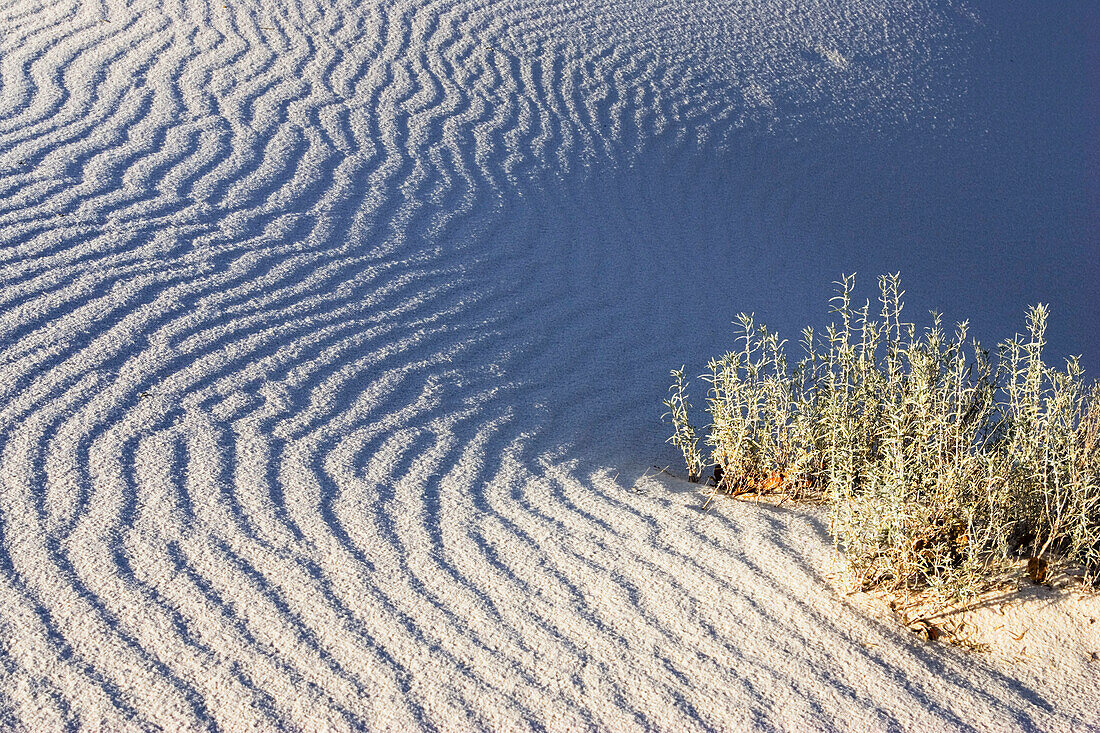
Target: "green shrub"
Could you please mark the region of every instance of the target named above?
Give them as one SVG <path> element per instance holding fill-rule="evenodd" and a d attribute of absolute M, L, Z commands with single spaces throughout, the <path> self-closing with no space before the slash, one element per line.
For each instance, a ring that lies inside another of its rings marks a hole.
<path fill-rule="evenodd" d="M 1060 371 L 1043 362 L 1047 308 L 1039 304 L 1027 310 L 1027 332 L 1001 344 L 994 359 L 975 342 L 968 346 L 966 321 L 947 333 L 937 313 L 922 331 L 902 320 L 903 294 L 897 274 L 880 277 L 878 306 L 853 306 L 854 275 L 841 278 L 830 310 L 838 317 L 821 339 L 810 329 L 803 330 L 801 361 L 789 368 L 781 340 L 747 315 L 739 316 L 739 348 L 707 364 L 710 463 L 704 465 L 688 418 L 683 369 L 674 371 L 673 398 L 666 402 L 677 430 L 670 440 L 682 449 L 694 480 L 707 465 L 715 471 L 708 504 L 715 494 L 785 492 L 799 498 L 818 496 L 829 502 L 831 530 L 862 587 L 926 588 L 946 597 L 972 592 L 991 573 L 1020 557 L 1039 557 L 1078 564 L 1094 582 L 1100 577 L 1100 385 L 1087 385 L 1075 357 Z"/>
<path fill-rule="evenodd" d="M 703 464 L 702 456 L 698 448 L 698 440 L 695 429 L 689 422 L 688 411 L 691 407 L 685 400 L 684 366 L 680 369 L 671 371 L 674 382 L 670 389 L 671 397 L 663 403 L 670 411 L 663 417 L 671 417 L 675 432 L 668 440 L 681 450 L 687 467 L 689 480 L 693 482 L 698 482 Z"/>

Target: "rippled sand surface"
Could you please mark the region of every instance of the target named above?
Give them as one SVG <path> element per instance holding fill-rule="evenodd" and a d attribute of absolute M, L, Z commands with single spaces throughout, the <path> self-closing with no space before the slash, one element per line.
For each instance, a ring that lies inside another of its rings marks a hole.
<path fill-rule="evenodd" d="M 733 346 L 718 342 L 737 310 L 808 307 L 847 263 L 828 234 L 853 213 L 847 194 L 869 160 L 813 154 L 817 142 L 858 130 L 883 137 L 973 123 L 966 119 L 967 64 L 988 40 L 981 15 L 955 3 L 822 0 L 806 3 L 625 0 L 415 0 L 366 2 L 13 0 L 0 5 L 0 728 L 30 730 L 789 729 L 1073 729 L 1098 722 L 1095 664 L 1039 677 L 943 646 L 930 646 L 853 609 L 822 576 L 832 549 L 819 513 L 726 503 L 705 514 L 686 483 L 643 476 L 653 462 L 671 463 L 659 418 L 668 367 Z M 890 201 L 858 194 L 859 210 L 894 222 Z M 904 179 L 881 168 L 871 181 Z"/>

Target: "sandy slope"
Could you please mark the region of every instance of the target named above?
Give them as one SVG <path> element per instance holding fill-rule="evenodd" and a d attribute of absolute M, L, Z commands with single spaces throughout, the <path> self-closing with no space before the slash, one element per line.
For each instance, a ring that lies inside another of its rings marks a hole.
<path fill-rule="evenodd" d="M 978 10 L 931 2 L 384 1 L 372 3 L 14 0 L 0 8 L 0 728 L 347 729 L 1063 729 L 1100 724 L 1097 667 L 1078 662 L 1056 675 L 924 643 L 838 599 L 824 575 L 831 547 L 819 515 L 725 503 L 706 515 L 681 483 L 640 477 L 654 460 L 671 461 L 657 417 L 668 367 L 715 352 L 736 310 L 775 310 L 781 324 L 817 311 L 828 282 L 849 265 L 953 274 L 955 257 L 935 236 L 974 234 L 928 181 L 972 141 L 941 132 L 984 127 L 967 92 L 976 59 L 995 41 Z M 1061 284 L 1071 313 L 1087 291 L 1088 269 L 1065 267 L 1034 278 Z M 1065 217 L 1050 207 L 1023 222 L 1028 233 L 1057 218 L 1076 237 L 1073 186 Z M 986 241 L 1018 225 L 993 213 Z M 869 245 L 896 237 L 902 246 L 888 253 Z M 990 303 L 984 326 L 1009 312 Z M 1043 246 L 1015 250 L 1026 264 Z"/>

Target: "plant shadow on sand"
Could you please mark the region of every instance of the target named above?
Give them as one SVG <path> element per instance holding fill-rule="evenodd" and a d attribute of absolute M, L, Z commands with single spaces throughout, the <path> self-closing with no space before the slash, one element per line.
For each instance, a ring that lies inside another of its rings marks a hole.
<path fill-rule="evenodd" d="M 920 696 L 923 675 L 958 685 L 957 692 L 993 703 L 998 701 L 988 685 L 995 680 L 1025 704 L 1016 711 L 1015 723 L 1026 728 L 1036 724 L 1028 708 L 1053 713 L 1058 709 L 1046 691 L 1005 672 L 1005 667 L 981 654 L 924 639 L 905 628 L 886 611 L 885 601 L 875 605 L 862 598 L 853 600 L 837 572 L 836 558 L 830 557 L 832 543 L 824 508 L 792 504 L 780 505 L 771 500 L 721 500 L 704 511 L 700 509 L 703 496 L 699 486 L 678 478 L 651 472 L 639 479 L 648 495 L 675 497 L 664 501 L 667 505 L 705 514 L 723 532 L 738 539 L 730 545 L 742 545 L 743 553 L 756 559 L 747 566 L 772 586 L 781 588 L 782 601 L 793 604 L 806 614 L 809 622 L 821 637 L 841 637 L 864 662 L 873 664 L 896 680 L 905 679 L 908 693 Z M 966 718 L 946 707 L 935 710 L 936 716 L 967 728 Z M 771 558 L 788 558 L 790 570 L 777 572 Z M 935 706 L 930 699 L 920 703 Z M 806 628 L 811 638 L 816 631 Z"/>

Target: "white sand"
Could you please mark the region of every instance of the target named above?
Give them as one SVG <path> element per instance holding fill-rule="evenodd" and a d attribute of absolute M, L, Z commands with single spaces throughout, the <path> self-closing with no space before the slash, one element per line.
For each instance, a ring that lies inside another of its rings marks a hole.
<path fill-rule="evenodd" d="M 875 183 L 850 191 L 866 172 L 834 141 L 856 130 L 890 139 L 967 127 L 967 66 L 989 37 L 979 12 L 947 3 L 826 0 L 805 3 L 510 0 L 495 1 L 13 0 L 0 6 L 0 730 L 486 729 L 1073 730 L 1100 726 L 1100 665 L 1083 660 L 1098 631 L 1057 615 L 1040 664 L 929 643 L 837 594 L 826 575 L 832 548 L 819 513 L 722 501 L 707 514 L 684 482 L 644 476 L 650 463 L 673 461 L 658 419 L 668 368 L 720 351 L 736 310 L 790 307 L 792 318 L 821 307 L 820 291 L 847 266 L 830 242 L 847 225 L 890 239 L 899 216 Z M 932 207 L 903 221 L 943 221 Z"/>

